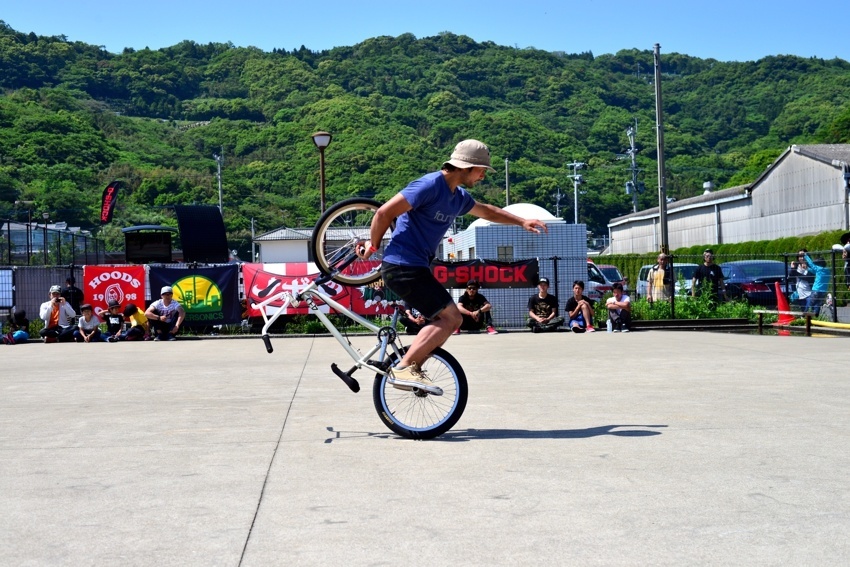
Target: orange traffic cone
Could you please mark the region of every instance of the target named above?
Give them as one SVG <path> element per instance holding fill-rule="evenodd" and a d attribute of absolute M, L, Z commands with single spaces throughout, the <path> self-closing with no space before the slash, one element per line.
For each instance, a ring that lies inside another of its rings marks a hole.
<path fill-rule="evenodd" d="M 778 310 L 787 312 L 791 310 L 787 299 L 781 289 L 779 282 L 775 282 L 775 290 L 777 298 L 777 302 Z M 781 325 L 785 326 L 790 324 L 794 319 L 794 315 L 780 314 L 778 317 L 777 325 Z"/>

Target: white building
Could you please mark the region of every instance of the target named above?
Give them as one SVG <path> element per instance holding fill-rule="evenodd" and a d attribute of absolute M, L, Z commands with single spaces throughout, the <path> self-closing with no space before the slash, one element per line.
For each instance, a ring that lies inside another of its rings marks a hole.
<path fill-rule="evenodd" d="M 850 209 L 847 204 L 850 193 L 850 144 L 791 146 L 752 184 L 712 192 L 669 204 L 667 212 L 669 248 L 673 250 L 683 247 L 775 239 L 785 237 L 815 234 L 835 230 L 850 230 Z M 655 207 L 613 219 L 608 224 L 611 243 L 608 252 L 613 254 L 650 253 L 660 250 L 659 208 Z"/>

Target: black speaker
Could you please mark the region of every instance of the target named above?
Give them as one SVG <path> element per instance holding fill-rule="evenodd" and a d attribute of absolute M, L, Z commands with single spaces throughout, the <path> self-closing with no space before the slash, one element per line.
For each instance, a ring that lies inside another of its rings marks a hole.
<path fill-rule="evenodd" d="M 229 252 L 223 218 L 217 206 L 175 206 L 182 245 L 183 256 L 185 262 L 215 263 L 227 263 L 229 259 Z"/>

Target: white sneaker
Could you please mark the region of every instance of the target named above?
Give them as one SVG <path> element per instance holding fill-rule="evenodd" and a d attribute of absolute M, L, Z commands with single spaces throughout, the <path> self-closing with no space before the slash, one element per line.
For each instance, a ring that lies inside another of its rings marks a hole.
<path fill-rule="evenodd" d="M 631 331 L 627 328 L 623 328 L 622 331 L 623 333 L 627 333 Z"/>

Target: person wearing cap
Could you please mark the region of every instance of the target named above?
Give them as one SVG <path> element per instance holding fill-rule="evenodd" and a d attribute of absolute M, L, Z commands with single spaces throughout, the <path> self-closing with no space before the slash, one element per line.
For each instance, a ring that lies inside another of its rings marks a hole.
<path fill-rule="evenodd" d="M 40 305 L 39 315 L 43 322 L 45 327 L 39 332 L 45 343 L 62 342 L 72 342 L 74 330 L 72 323 L 76 316 L 76 312 L 61 295 L 61 289 L 60 285 L 53 285 L 49 291 L 50 299 Z"/>
<path fill-rule="evenodd" d="M 657 262 L 649 271 L 647 275 L 647 300 L 651 303 L 655 301 L 667 301 L 672 297 L 674 284 L 673 279 L 673 272 L 669 264 L 669 256 L 662 252 L 657 256 Z"/>
<path fill-rule="evenodd" d="M 154 341 L 176 340 L 176 335 L 179 331 L 185 318 L 185 311 L 181 304 L 173 300 L 173 290 L 171 286 L 163 286 L 161 289 L 161 299 L 153 302 L 144 313 L 149 322 Z"/>
<path fill-rule="evenodd" d="M 73 276 L 66 279 L 66 287 L 62 290 L 61 294 L 71 306 L 79 316 L 81 313 L 81 305 L 84 301 L 84 294 L 82 290 L 75 286 L 75 279 Z"/>
<path fill-rule="evenodd" d="M 558 301 L 556 296 L 548 293 L 550 283 L 548 278 L 543 277 L 538 280 L 538 293 L 532 296 L 528 301 L 527 307 L 529 317 L 527 321 L 527 325 L 533 333 L 555 331 L 563 324 L 565 318 L 558 316 Z"/>
<path fill-rule="evenodd" d="M 493 324 L 491 312 L 492 306 L 488 300 L 479 292 L 480 284 L 477 279 L 470 279 L 466 285 L 466 290 L 459 299 L 457 305 L 462 317 L 462 322 L 459 328 L 455 330 L 454 334 L 460 334 L 460 330 L 473 331 L 480 331 L 485 324 L 488 335 L 494 335 L 498 333 Z"/>
<path fill-rule="evenodd" d="M 357 249 L 358 255 L 366 259 L 379 250 L 386 232 L 395 220 L 392 238 L 383 255 L 381 272 L 385 285 L 432 322 L 419 332 L 397 366 L 390 371 L 389 382 L 399 389 L 409 390 L 427 385 L 431 381 L 420 370 L 421 364 L 435 348 L 441 346 L 462 323 L 462 315 L 449 293 L 431 273 L 430 266 L 443 237 L 457 217 L 468 213 L 498 223 L 517 225 L 532 233 L 547 232 L 545 224 L 536 219 L 523 219 L 489 204 L 478 203 L 467 191 L 483 180 L 488 170 L 492 171 L 489 147 L 479 141 L 470 139 L 459 142 L 450 157 L 437 172 L 430 173 L 412 182 L 378 209 L 371 223 L 370 240 Z"/>
<path fill-rule="evenodd" d="M 704 263 L 695 270 L 692 280 L 691 294 L 695 297 L 701 295 L 707 288 L 714 302 L 722 300 L 725 295 L 725 287 L 724 276 L 719 265 L 714 263 L 714 254 L 712 249 L 706 249 L 703 254 Z"/>
<path fill-rule="evenodd" d="M 105 323 L 107 328 L 105 333 L 103 333 L 104 340 L 111 342 L 118 342 L 124 327 L 124 319 L 120 304 L 117 300 L 113 299 L 108 301 L 107 306 L 107 310 L 96 311 L 96 315 Z"/>

